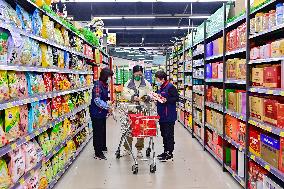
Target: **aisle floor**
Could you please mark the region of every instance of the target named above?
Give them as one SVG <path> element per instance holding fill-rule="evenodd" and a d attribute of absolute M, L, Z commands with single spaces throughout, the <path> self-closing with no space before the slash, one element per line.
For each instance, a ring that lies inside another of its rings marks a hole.
<path fill-rule="evenodd" d="M 177 123 L 175 132 L 176 148 L 174 161 L 165 163 L 157 162 L 157 173 L 151 174 L 149 170 L 149 166 L 147 162 L 139 162 L 139 171 L 138 175 L 133 175 L 131 171 L 132 161 L 129 157 L 124 157 L 119 160 L 116 159 L 114 154 L 118 144 L 120 136 L 120 127 L 110 118 L 107 122 L 107 142 L 109 150 L 107 154 L 108 161 L 97 160 L 93 158 L 94 153 L 91 141 L 82 153 L 57 184 L 55 188 L 58 189 L 131 189 L 187 189 L 240 189 L 239 184 L 227 173 L 222 171 L 221 166 L 208 153 L 203 151 L 200 144 L 196 140 L 191 138 L 185 129 Z M 156 147 L 158 153 L 162 152 L 161 137 L 158 137 Z"/>

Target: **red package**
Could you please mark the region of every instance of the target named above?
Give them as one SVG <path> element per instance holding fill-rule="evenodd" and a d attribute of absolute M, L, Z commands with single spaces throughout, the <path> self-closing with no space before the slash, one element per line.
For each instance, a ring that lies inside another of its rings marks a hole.
<path fill-rule="evenodd" d="M 277 125 L 278 111 L 278 102 L 277 100 L 265 99 L 264 100 L 264 119 L 263 117 L 264 122 L 265 122 L 269 123 L 273 125 Z"/>
<path fill-rule="evenodd" d="M 238 139 L 238 143 L 244 147 L 245 147 L 245 141 L 246 137 L 245 139 L 246 131 L 246 124 L 242 122 L 239 122 L 239 127 L 237 135 Z"/>
<path fill-rule="evenodd" d="M 43 75 L 44 83 L 46 91 L 47 92 L 52 92 L 53 88 L 52 87 L 52 74 L 50 73 L 44 73 Z"/>
<path fill-rule="evenodd" d="M 277 126 L 282 129 L 284 129 L 284 104 L 279 103 L 278 106 L 277 122 Z"/>
<path fill-rule="evenodd" d="M 237 30 L 236 29 L 232 30 L 229 34 L 229 44 L 230 46 L 229 47 L 231 50 L 232 51 L 236 49 L 237 49 Z"/>
<path fill-rule="evenodd" d="M 207 100 L 208 102 L 212 102 L 213 101 L 212 96 L 212 86 L 210 86 L 209 88 L 208 86 L 207 93 Z"/>
<path fill-rule="evenodd" d="M 279 64 L 278 66 L 274 66 L 266 67 L 264 69 L 264 81 L 263 85 L 264 87 L 273 88 L 281 88 L 281 67 Z"/>
<path fill-rule="evenodd" d="M 52 111 L 52 118 L 54 119 L 58 118 L 60 114 L 59 113 L 59 107 L 61 103 L 61 102 L 58 100 L 62 98 L 60 97 L 56 97 L 52 99 L 52 109 L 51 107 Z"/>
<path fill-rule="evenodd" d="M 232 171 L 233 169 L 236 173 L 237 169 L 237 150 L 235 148 L 231 148 L 231 165 Z"/>
<path fill-rule="evenodd" d="M 250 129 L 249 134 L 249 151 L 253 154 L 259 157 L 260 157 L 260 132 L 254 129 Z"/>
<path fill-rule="evenodd" d="M 244 23 L 238 27 L 237 30 L 237 48 L 244 48 L 246 45 L 246 23 Z"/>
<path fill-rule="evenodd" d="M 49 120 L 52 120 L 52 100 L 51 99 L 47 99 L 47 111 L 49 116 Z"/>
<path fill-rule="evenodd" d="M 226 135 L 231 138 L 235 141 L 238 141 L 237 132 L 238 134 L 239 126 L 239 121 L 235 118 L 228 115 L 226 115 L 226 121 L 225 125 L 226 131 Z"/>
<path fill-rule="evenodd" d="M 264 175 L 268 174 L 268 171 L 267 171 L 256 163 L 254 161 L 250 160 L 249 163 L 249 177 L 248 188 L 251 189 L 257 189 L 262 188 L 263 184 L 263 179 Z"/>
<path fill-rule="evenodd" d="M 219 63 L 218 62 L 216 63 L 212 63 L 212 77 L 213 79 L 217 79 L 218 77 L 218 67 Z"/>
<path fill-rule="evenodd" d="M 53 82 L 53 91 L 59 91 L 60 89 L 61 74 L 57 73 L 54 73 Z"/>
<path fill-rule="evenodd" d="M 56 102 L 57 106 L 58 114 L 59 117 L 63 115 L 64 114 L 62 110 L 62 98 L 63 97 L 59 96 L 57 97 L 56 98 Z"/>
<path fill-rule="evenodd" d="M 223 159 L 223 149 L 222 145 L 217 145 L 216 148 L 216 154 L 222 161 Z"/>
<path fill-rule="evenodd" d="M 281 137 L 280 140 L 280 145 L 279 160 L 279 170 L 283 172 L 284 172 L 284 137 Z"/>

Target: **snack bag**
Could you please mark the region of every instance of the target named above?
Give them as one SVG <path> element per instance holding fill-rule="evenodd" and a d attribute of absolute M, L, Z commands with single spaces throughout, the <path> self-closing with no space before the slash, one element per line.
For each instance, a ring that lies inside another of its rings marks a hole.
<path fill-rule="evenodd" d="M 65 140 L 68 136 L 68 135 L 72 134 L 70 133 L 71 129 L 71 123 L 69 119 L 65 119 L 63 123 L 63 136 L 62 136 Z"/>
<path fill-rule="evenodd" d="M 60 170 L 59 171 L 58 160 L 58 155 L 55 155 L 53 159 L 52 160 L 52 166 L 53 172 L 53 176 L 56 176 L 57 174 Z"/>
<path fill-rule="evenodd" d="M 64 44 L 64 41 L 61 31 L 58 29 L 56 27 L 54 31 L 56 32 L 54 32 L 55 40 L 56 43 L 62 45 Z"/>
<path fill-rule="evenodd" d="M 18 80 L 18 90 L 17 88 L 18 92 L 16 93 L 18 93 L 18 97 L 21 98 L 29 97 L 28 96 L 28 83 L 27 78 L 24 72 L 16 72 L 16 73 Z"/>
<path fill-rule="evenodd" d="M 53 88 L 52 87 L 52 73 L 44 73 L 43 76 L 44 84 L 46 92 L 52 92 Z"/>
<path fill-rule="evenodd" d="M 41 134 L 38 138 L 39 144 L 41 147 L 43 151 L 43 154 L 46 155 L 52 150 L 52 148 L 49 136 L 47 132 L 45 132 Z"/>
<path fill-rule="evenodd" d="M 42 27 L 43 24 L 42 21 L 40 14 L 40 11 L 37 9 L 36 8 L 32 16 L 32 26 L 33 34 L 40 36 L 41 35 Z"/>
<path fill-rule="evenodd" d="M 9 188 L 9 187 L 12 183 L 10 176 L 9 176 L 7 164 L 5 160 L 1 159 L 0 160 L 0 188 L 3 189 Z"/>
<path fill-rule="evenodd" d="M 34 40 L 31 40 L 32 47 L 31 48 L 32 53 L 30 54 L 32 55 L 31 60 L 31 64 L 34 66 L 41 66 L 42 57 L 41 56 L 41 51 L 40 46 L 38 42 Z"/>
<path fill-rule="evenodd" d="M 19 125 L 20 119 L 20 109 L 17 105 L 17 107 L 13 107 L 11 108 L 5 109 L 5 130 L 7 139 L 11 142 L 12 141 L 16 140 L 20 135 Z"/>
<path fill-rule="evenodd" d="M 61 74 L 59 73 L 54 73 L 53 78 L 53 91 L 59 91 L 60 89 Z"/>
<path fill-rule="evenodd" d="M 8 79 L 9 91 L 9 95 L 11 99 L 16 98 L 18 97 L 19 81 L 18 77 L 17 76 L 15 71 L 8 71 L 7 76 L 8 74 Z"/>
<path fill-rule="evenodd" d="M 10 161 L 8 166 L 9 174 L 11 177 L 13 183 L 16 183 L 19 179 L 25 172 L 25 154 L 22 148 L 20 147 L 16 149 L 9 152 Z"/>
<path fill-rule="evenodd" d="M 52 109 L 51 111 L 52 104 L 52 100 L 51 99 L 47 99 L 47 105 L 48 119 L 51 120 L 52 120 Z"/>
<path fill-rule="evenodd" d="M 47 168 L 45 163 L 44 162 L 40 170 L 40 172 L 39 178 L 40 178 L 39 182 L 39 186 L 38 189 L 47 189 L 48 187 L 48 182 L 46 172 Z"/>
<path fill-rule="evenodd" d="M 25 154 L 25 172 L 27 172 L 31 170 L 32 168 L 36 166 L 36 165 L 39 161 L 38 155 L 37 154 L 37 150 L 33 142 L 31 141 L 29 141 L 27 142 L 21 146 Z"/>
<path fill-rule="evenodd" d="M 48 16 L 43 15 L 42 23 L 43 21 L 42 29 L 41 33 L 43 38 L 47 39 L 49 38 L 49 34 L 50 28 L 49 30 L 50 21 Z"/>
<path fill-rule="evenodd" d="M 38 92 L 41 93 L 45 93 L 46 91 L 44 83 L 44 79 L 42 74 L 38 74 L 36 75 L 39 88 L 37 89 L 39 89 Z"/>
<path fill-rule="evenodd" d="M 61 87 L 60 85 L 61 90 L 66 90 L 71 88 L 71 84 L 69 80 L 68 81 L 68 76 L 66 74 L 62 74 L 61 77 Z"/>
<path fill-rule="evenodd" d="M 28 91 L 30 96 L 32 96 L 39 93 L 39 84 L 37 79 L 38 79 L 37 75 L 36 74 L 31 72 L 27 72 L 26 75 L 28 83 Z"/>
<path fill-rule="evenodd" d="M 67 95 L 65 95 L 69 97 L 66 97 L 66 101 L 68 99 L 67 103 L 68 103 L 69 112 L 73 111 L 75 107 L 74 108 L 74 103 L 73 102 L 70 94 Z"/>
<path fill-rule="evenodd" d="M 49 117 L 49 115 L 47 107 L 47 100 L 42 100 L 40 101 L 39 102 L 39 125 L 42 126 L 48 123 Z"/>
<path fill-rule="evenodd" d="M 52 67 L 53 65 L 53 56 L 52 47 L 48 46 L 48 47 L 44 44 L 40 44 L 41 52 L 42 61 L 41 62 L 42 67 Z"/>
<path fill-rule="evenodd" d="M 70 67 L 70 54 L 66 51 L 64 51 L 64 67 L 67 69 L 71 68 Z"/>
<path fill-rule="evenodd" d="M 25 185 L 25 189 L 38 189 L 39 187 L 40 178 L 39 175 L 39 170 L 36 170 L 33 175 L 30 176 L 26 181 Z"/>
<path fill-rule="evenodd" d="M 1 11 L 0 17 L 0 21 L 4 23 L 6 23 L 10 25 L 17 26 L 17 25 L 21 26 L 21 23 L 17 16 L 16 12 L 15 11 L 6 1 L 2 0 L 0 0 L 0 13 Z"/>
<path fill-rule="evenodd" d="M 21 59 L 20 61 L 21 54 L 21 50 L 23 47 L 25 38 L 20 35 L 17 33 L 11 32 L 11 36 L 9 36 L 8 41 L 8 52 L 7 63 L 10 64 L 21 64 Z"/>
<path fill-rule="evenodd" d="M 52 48 L 53 60 L 53 65 L 56 67 L 58 67 L 58 51 L 60 51 L 56 48 L 54 47 Z"/>
<path fill-rule="evenodd" d="M 0 148 L 4 146 L 8 143 L 5 132 L 4 131 L 4 122 L 2 114 L 4 112 L 0 111 Z"/>
<path fill-rule="evenodd" d="M 29 115 L 28 109 L 28 105 L 23 105 L 19 107 L 20 109 L 20 119 L 19 126 L 20 134 L 21 136 L 25 136 L 28 132 L 28 113 Z"/>
<path fill-rule="evenodd" d="M 45 167 L 46 173 L 45 171 L 46 177 L 49 183 L 52 182 L 53 176 L 52 162 L 49 160 L 49 161 L 45 163 L 45 165 L 46 169 Z"/>
<path fill-rule="evenodd" d="M 7 64 L 8 52 L 8 37 L 9 37 L 8 33 L 0 29 L 0 64 Z"/>
<path fill-rule="evenodd" d="M 82 86 L 86 86 L 86 81 L 84 75 L 80 75 L 80 85 Z"/>
<path fill-rule="evenodd" d="M 22 24 L 22 29 L 28 32 L 32 32 L 32 23 L 30 15 L 19 5 L 16 5 L 16 12 Z"/>
<path fill-rule="evenodd" d="M 30 65 L 31 67 L 32 63 L 32 39 L 31 39 L 27 37 L 23 37 L 23 44 L 24 45 L 20 46 L 20 54 L 19 52 L 20 60 L 20 64 L 26 65 Z"/>
<path fill-rule="evenodd" d="M 64 52 L 60 50 L 58 50 L 58 67 L 60 68 L 64 68 L 65 67 L 64 56 Z"/>
<path fill-rule="evenodd" d="M 62 98 L 63 97 L 60 96 L 56 97 L 56 102 L 57 106 L 58 114 L 59 117 L 63 115 L 62 106 Z"/>
<path fill-rule="evenodd" d="M 93 79 L 92 75 L 86 75 L 86 82 L 87 86 L 93 85 L 92 84 Z"/>
<path fill-rule="evenodd" d="M 8 80 L 7 71 L 0 70 L 0 102 L 6 101 L 9 100 L 9 91 Z"/>
<path fill-rule="evenodd" d="M 62 127 L 62 122 L 61 122 L 57 124 L 53 127 L 53 128 L 50 135 L 50 140 L 52 141 L 52 145 L 55 146 L 59 145 L 60 141 L 60 127 Z"/>
<path fill-rule="evenodd" d="M 29 133 L 31 133 L 36 129 L 42 126 L 43 125 L 39 125 L 40 110 L 39 109 L 39 102 L 35 102 L 31 103 L 31 106 L 28 117 L 29 117 L 29 121 L 28 128 Z"/>
<path fill-rule="evenodd" d="M 65 29 L 67 28 L 61 27 L 61 30 L 64 41 L 64 45 L 68 47 L 70 47 L 69 34 L 67 30 Z"/>
<path fill-rule="evenodd" d="M 62 102 L 61 100 L 62 108 L 62 114 L 64 115 L 70 112 L 70 109 L 68 103 L 70 96 L 68 95 L 66 95 L 62 97 Z"/>
<path fill-rule="evenodd" d="M 58 106 L 56 98 L 52 98 L 51 107 L 52 114 L 52 118 L 55 119 L 59 117 Z"/>

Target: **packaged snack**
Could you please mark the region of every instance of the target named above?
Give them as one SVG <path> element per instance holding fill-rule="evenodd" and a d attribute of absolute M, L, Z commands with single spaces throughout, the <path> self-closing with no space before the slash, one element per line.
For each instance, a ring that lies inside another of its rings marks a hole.
<path fill-rule="evenodd" d="M 65 67 L 64 58 L 64 52 L 60 50 L 58 50 L 58 67 L 60 68 L 64 68 Z"/>
<path fill-rule="evenodd" d="M 33 142 L 34 141 L 29 141 L 27 142 L 21 146 L 25 154 L 25 172 L 27 172 L 32 169 L 32 168 L 36 166 L 36 165 L 39 161 L 38 155 L 37 154 L 37 150 Z"/>
<path fill-rule="evenodd" d="M 0 64 L 7 64 L 8 52 L 8 37 L 9 37 L 8 33 L 0 29 Z"/>
<path fill-rule="evenodd" d="M 47 169 L 45 164 L 44 162 L 40 170 L 39 180 L 40 178 L 39 182 L 39 186 L 38 189 L 47 189 L 48 187 L 48 182 L 46 174 L 46 169 Z"/>
<path fill-rule="evenodd" d="M 9 187 L 12 183 L 10 176 L 8 172 L 8 169 L 6 161 L 2 159 L 0 159 L 0 182 L 1 180 L 0 184 L 0 188 L 2 189 L 9 188 Z"/>
<path fill-rule="evenodd" d="M 42 125 L 39 125 L 39 119 L 40 115 L 39 106 L 39 102 L 33 102 L 32 104 L 31 102 L 31 107 L 29 113 L 29 124 L 28 129 L 29 133 L 30 133 L 34 132 L 32 131 L 40 127 Z"/>
<path fill-rule="evenodd" d="M 70 96 L 68 95 L 66 95 L 62 97 L 62 111 L 63 115 L 64 115 L 70 112 L 70 109 L 68 103 L 70 99 Z"/>
<path fill-rule="evenodd" d="M 8 52 L 7 63 L 10 64 L 21 64 L 21 59 L 20 61 L 21 54 L 21 50 L 23 47 L 25 38 L 18 34 L 19 33 L 11 32 L 11 36 L 9 36 L 8 41 Z"/>
<path fill-rule="evenodd" d="M 13 183 L 16 183 L 19 179 L 25 172 L 25 154 L 22 148 L 20 147 L 16 149 L 10 152 L 9 151 L 10 161 L 8 166 L 9 174 L 11 177 Z"/>
<path fill-rule="evenodd" d="M 0 148 L 7 144 L 8 143 L 5 132 L 4 131 L 4 124 L 3 115 L 3 111 L 0 111 Z"/>
<path fill-rule="evenodd" d="M 52 104 L 52 100 L 51 99 L 47 99 L 47 110 L 49 118 L 49 120 L 52 120 L 52 109 L 51 111 Z"/>
<path fill-rule="evenodd" d="M 53 159 L 52 160 L 52 166 L 53 172 L 53 176 L 56 176 L 57 174 L 60 170 L 59 171 L 58 160 L 58 155 L 55 155 Z"/>
<path fill-rule="evenodd" d="M 45 93 L 46 91 L 46 89 L 44 83 L 44 79 L 42 74 L 36 74 L 38 85 L 39 89 L 38 87 L 38 93 Z"/>
<path fill-rule="evenodd" d="M 32 32 L 32 23 L 31 18 L 28 12 L 25 11 L 20 5 L 16 5 L 16 12 L 22 24 L 22 29 L 23 29 L 28 32 Z"/>
<path fill-rule="evenodd" d="M 61 77 L 61 84 L 60 89 L 62 90 L 66 90 L 71 88 L 71 84 L 69 80 L 68 81 L 68 76 L 66 74 L 62 74 Z"/>
<path fill-rule="evenodd" d="M 55 28 L 54 37 L 56 38 L 54 38 L 56 43 L 60 44 L 61 45 L 65 44 L 64 43 L 64 41 L 61 31 L 59 29 Z"/>
<path fill-rule="evenodd" d="M 69 35 L 67 30 L 63 27 L 61 27 L 61 30 L 64 41 L 64 45 L 68 47 L 70 46 Z"/>
<path fill-rule="evenodd" d="M 55 119 L 59 117 L 58 108 L 57 102 L 56 98 L 52 98 L 52 102 L 51 106 L 52 112 L 52 118 Z"/>
<path fill-rule="evenodd" d="M 14 98 L 18 97 L 19 81 L 15 71 L 8 71 L 8 77 L 9 91 L 9 95 L 11 99 Z"/>
<path fill-rule="evenodd" d="M 25 188 L 28 189 L 38 189 L 39 187 L 40 178 L 39 175 L 39 170 L 38 170 L 33 173 L 35 174 L 33 174 L 26 180 L 25 184 Z"/>
<path fill-rule="evenodd" d="M 49 183 L 51 182 L 53 178 L 53 174 L 52 163 L 53 162 L 49 161 L 45 163 L 46 171 L 46 177 Z"/>
<path fill-rule="evenodd" d="M 48 123 L 49 118 L 49 114 L 47 106 L 47 100 L 41 100 L 43 101 L 39 101 L 39 125 L 42 126 L 43 126 Z"/>
<path fill-rule="evenodd" d="M 37 9 L 36 8 L 32 16 L 32 26 L 33 34 L 40 36 L 42 29 L 42 24 L 43 26 L 42 20 L 40 15 L 40 11 Z"/>
<path fill-rule="evenodd" d="M 33 96 L 34 95 L 39 93 L 39 84 L 37 79 L 38 79 L 36 74 L 31 72 L 26 72 L 27 79 L 28 83 L 28 89 L 29 95 Z"/>
<path fill-rule="evenodd" d="M 70 67 L 70 54 L 66 51 L 64 51 L 64 67 L 67 69 L 71 68 Z"/>
<path fill-rule="evenodd" d="M 8 100 L 9 100 L 9 91 L 8 80 L 7 71 L 0 70 L 0 102 L 2 102 Z"/>
<path fill-rule="evenodd" d="M 24 72 L 16 72 L 16 73 L 18 80 L 19 85 L 18 86 L 18 97 L 21 98 L 28 97 L 28 82 L 26 76 Z"/>
<path fill-rule="evenodd" d="M 31 41 L 32 45 L 32 49 L 31 47 L 32 52 L 31 63 L 33 66 L 40 66 L 41 64 L 42 59 L 41 54 L 41 50 L 38 42 L 34 40 Z"/>
<path fill-rule="evenodd" d="M 8 140 L 9 141 L 13 141 L 17 139 L 20 135 L 19 125 L 20 119 L 20 108 L 18 107 L 13 107 L 11 108 L 5 109 L 5 128 L 6 136 Z"/>
<path fill-rule="evenodd" d="M 20 49 L 20 64 L 27 65 L 32 65 L 32 60 L 31 62 L 32 56 L 32 39 L 25 37 L 23 39 L 23 44 Z"/>
<path fill-rule="evenodd" d="M 16 11 L 4 0 L 0 0 L 0 10 L 1 14 L 0 15 L 0 19 L 1 21 L 13 26 L 17 27 L 21 27 L 21 22 L 17 16 Z"/>
<path fill-rule="evenodd" d="M 45 90 L 47 92 L 52 92 L 53 91 L 52 80 L 52 73 L 44 73 L 43 75 Z"/>
<path fill-rule="evenodd" d="M 66 136 L 68 136 L 72 133 L 70 133 L 71 129 L 71 123 L 69 119 L 65 119 L 63 123 L 63 137 L 64 139 L 68 137 Z"/>
<path fill-rule="evenodd" d="M 46 155 L 52 150 L 52 148 L 49 136 L 47 132 L 45 132 L 41 134 L 38 138 L 39 145 L 40 145 L 43 151 L 43 154 Z"/>
<path fill-rule="evenodd" d="M 20 119 L 19 126 L 20 134 L 21 136 L 25 136 L 28 132 L 28 107 L 27 105 L 24 105 L 20 106 Z"/>
<path fill-rule="evenodd" d="M 52 146 L 54 147 L 58 145 L 59 145 L 60 141 L 60 134 L 59 136 L 60 132 L 60 127 L 62 127 L 62 123 L 59 123 L 55 125 L 52 130 L 50 135 L 50 139 L 52 142 Z"/>
<path fill-rule="evenodd" d="M 57 106 L 58 114 L 59 117 L 63 115 L 62 106 L 62 100 L 61 96 L 57 96 L 59 97 L 55 97 Z"/>
<path fill-rule="evenodd" d="M 68 99 L 68 103 L 67 101 L 70 112 L 71 111 L 75 110 L 74 109 L 74 103 L 73 102 L 70 94 L 67 95 L 65 95 L 69 97 L 65 97 Z"/>
<path fill-rule="evenodd" d="M 52 47 L 53 61 L 53 65 L 56 67 L 58 67 L 58 52 L 59 50 L 58 49 L 54 47 L 53 49 Z"/>
<path fill-rule="evenodd" d="M 60 89 L 61 74 L 59 73 L 54 73 L 53 78 L 53 91 L 59 91 Z"/>

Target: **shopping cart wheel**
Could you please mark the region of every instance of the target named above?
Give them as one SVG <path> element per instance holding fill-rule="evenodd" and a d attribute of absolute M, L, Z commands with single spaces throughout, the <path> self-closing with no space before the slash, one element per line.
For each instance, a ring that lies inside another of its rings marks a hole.
<path fill-rule="evenodd" d="M 146 157 L 150 157 L 151 153 L 151 148 L 147 148 L 146 153 Z"/>
<path fill-rule="evenodd" d="M 155 173 L 156 171 L 156 165 L 152 164 L 150 166 L 150 171 L 151 173 Z"/>
<path fill-rule="evenodd" d="M 138 165 L 134 165 L 133 164 L 132 169 L 133 174 L 138 174 Z"/>
<path fill-rule="evenodd" d="M 114 154 L 116 155 L 116 159 L 120 159 L 121 155 L 120 157 L 120 152 L 118 151 Z"/>

